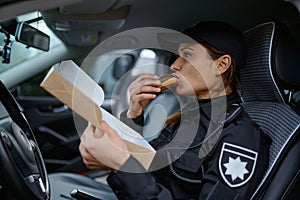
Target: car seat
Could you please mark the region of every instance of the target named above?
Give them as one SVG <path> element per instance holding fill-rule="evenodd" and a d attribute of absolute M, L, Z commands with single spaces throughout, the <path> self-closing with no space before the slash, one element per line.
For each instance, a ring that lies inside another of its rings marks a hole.
<path fill-rule="evenodd" d="M 241 85 L 241 89 L 243 101 L 242 105 L 249 114 L 252 119 L 273 139 L 270 148 L 269 166 L 264 177 L 253 195 L 251 199 L 277 200 L 276 199 L 295 199 L 299 193 L 297 187 L 299 188 L 300 150 L 299 130 L 300 128 L 300 117 L 291 101 L 294 91 L 300 88 L 300 81 L 299 77 L 300 67 L 300 48 L 292 38 L 288 29 L 283 23 L 273 21 L 258 25 L 244 32 L 245 37 L 248 49 L 248 55 L 246 65 L 240 71 Z"/>

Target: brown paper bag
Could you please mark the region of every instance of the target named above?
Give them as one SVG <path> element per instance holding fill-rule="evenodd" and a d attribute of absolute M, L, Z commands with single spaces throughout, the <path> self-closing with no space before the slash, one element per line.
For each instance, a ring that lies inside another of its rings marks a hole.
<path fill-rule="evenodd" d="M 54 65 L 50 70 L 40 85 L 43 88 L 62 102 L 83 118 L 98 128 L 102 119 L 106 121 L 112 128 L 114 128 L 121 137 L 126 143 L 131 154 L 147 169 L 148 169 L 156 152 L 147 141 L 143 139 L 141 135 L 132 129 L 115 117 L 100 107 L 104 100 L 104 93 L 101 87 L 95 82 L 71 60 L 67 60 Z"/>

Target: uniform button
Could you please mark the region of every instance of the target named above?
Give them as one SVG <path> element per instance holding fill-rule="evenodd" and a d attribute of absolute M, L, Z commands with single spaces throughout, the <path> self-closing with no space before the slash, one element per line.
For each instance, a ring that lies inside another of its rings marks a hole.
<path fill-rule="evenodd" d="M 181 156 L 179 155 L 175 155 L 174 158 L 177 159 Z"/>

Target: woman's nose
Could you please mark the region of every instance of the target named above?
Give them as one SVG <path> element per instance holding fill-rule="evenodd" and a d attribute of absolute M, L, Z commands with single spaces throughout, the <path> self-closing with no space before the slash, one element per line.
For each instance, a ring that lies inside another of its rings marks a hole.
<path fill-rule="evenodd" d="M 175 71 L 179 71 L 181 68 L 184 62 L 184 59 L 180 57 L 178 57 L 171 66 L 170 68 Z"/>

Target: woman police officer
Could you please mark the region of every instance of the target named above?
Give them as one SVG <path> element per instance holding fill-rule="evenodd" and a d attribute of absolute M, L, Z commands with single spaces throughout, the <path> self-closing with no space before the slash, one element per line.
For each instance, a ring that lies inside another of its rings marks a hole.
<path fill-rule="evenodd" d="M 240 105 L 241 101 L 238 92 L 238 67 L 242 67 L 245 62 L 246 52 L 245 42 L 241 33 L 235 28 L 227 23 L 215 21 L 201 22 L 186 29 L 183 33 L 194 40 L 178 44 L 179 56 L 171 66 L 177 79 L 174 89 L 177 94 L 183 96 L 195 96 L 198 101 L 185 106 L 180 112 L 168 118 L 166 128 L 162 130 L 159 137 L 150 142 L 159 152 L 153 160 L 149 170 L 145 170 L 141 164 L 131 155 L 124 142 L 118 135 L 107 123 L 103 122 L 100 129 L 91 125 L 87 127 L 81 138 L 80 151 L 86 165 L 93 169 L 112 169 L 107 179 L 109 185 L 118 199 L 244 199 L 249 199 L 262 178 L 268 165 L 268 155 L 270 140 L 250 118 Z M 140 76 L 130 85 L 130 107 L 122 116 L 123 120 L 141 126 L 143 125 L 143 111 L 150 101 L 162 90 L 158 87 L 161 83 L 156 75 L 146 74 Z M 178 153 L 178 148 L 183 150 Z M 170 145 L 174 139 L 176 142 Z M 94 137 L 95 133 L 99 137 Z"/>

